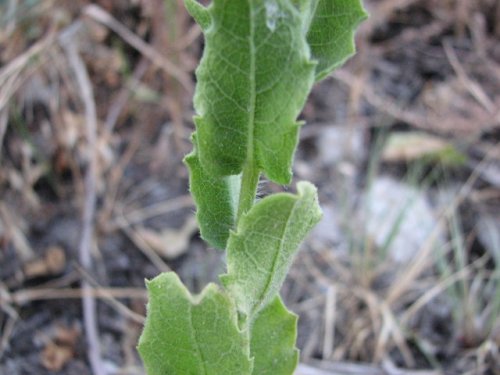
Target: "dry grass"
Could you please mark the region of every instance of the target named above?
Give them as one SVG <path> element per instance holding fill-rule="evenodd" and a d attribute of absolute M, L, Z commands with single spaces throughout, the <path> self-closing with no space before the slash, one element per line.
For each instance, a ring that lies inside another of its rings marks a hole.
<path fill-rule="evenodd" d="M 483 369 L 493 370 L 498 363 L 498 350 L 499 304 L 497 288 L 500 281 L 497 267 L 488 270 L 487 263 L 493 261 L 488 253 L 473 261 L 465 259 L 470 252 L 460 227 L 459 231 L 450 230 L 451 239 L 442 247 L 443 254 L 436 256 L 435 239 L 432 235 L 407 266 L 396 266 L 390 258 L 370 262 L 373 250 L 368 242 L 362 253 L 363 266 L 359 268 L 359 254 L 352 250 L 349 254 L 335 253 L 332 249 L 313 245 L 308 251 L 304 251 L 291 274 L 293 282 L 284 292 L 289 301 L 297 301 L 292 308 L 300 314 L 306 326 L 315 326 L 304 339 L 306 343 L 301 356 L 307 361 L 319 356 L 324 360 L 336 362 L 344 360 L 359 361 L 394 367 L 393 372 L 384 368 L 383 373 L 408 373 L 395 367 L 394 360 L 408 368 L 421 367 L 423 361 L 436 370 L 427 373 L 445 374 L 436 356 L 441 350 L 426 337 L 422 327 L 418 327 L 419 322 L 429 318 L 429 307 L 448 301 L 454 331 L 448 339 L 461 341 L 451 348 L 459 358 L 463 355 L 476 360 L 471 373 L 483 373 Z M 462 204 L 477 181 L 480 166 L 478 166 L 440 217 L 434 236 L 443 225 L 452 225 L 457 214 L 455 209 Z M 351 373 L 377 373 L 381 368 L 375 368 Z M 442 262 L 447 265 L 448 272 L 439 271 Z M 363 233 L 362 228 L 356 227 L 356 231 Z"/>

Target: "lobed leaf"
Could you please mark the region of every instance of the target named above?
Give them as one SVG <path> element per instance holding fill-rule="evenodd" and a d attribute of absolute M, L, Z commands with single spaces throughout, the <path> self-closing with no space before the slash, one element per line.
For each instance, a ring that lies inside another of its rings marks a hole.
<path fill-rule="evenodd" d="M 300 182 L 297 186 L 298 194 L 281 193 L 266 197 L 255 205 L 248 213 L 241 217 L 236 232 L 231 233 L 228 241 L 227 252 L 227 274 L 221 276 L 221 280 L 236 302 L 237 308 L 248 317 L 252 317 L 270 302 L 278 292 L 286 276 L 287 272 L 300 243 L 305 237 L 309 231 L 321 218 L 321 211 L 318 204 L 316 188 L 308 182 Z"/>
<path fill-rule="evenodd" d="M 197 210 L 197 217 L 200 229 L 201 237 L 209 243 L 209 245 L 220 249 L 225 249 L 230 230 L 234 225 L 236 217 L 240 185 L 240 176 L 214 177 L 206 173 L 201 166 L 199 160 L 196 147 L 196 137 L 194 134 L 192 138 L 195 149 L 185 157 L 185 163 L 188 167 L 190 175 L 190 189 L 196 204 Z"/>
<path fill-rule="evenodd" d="M 251 355 L 254 359 L 254 364 L 253 375 L 288 375 L 293 374 L 298 362 L 299 353 L 295 345 L 297 333 L 297 323 L 298 317 L 286 309 L 280 297 L 276 296 L 273 301 L 262 310 L 258 315 L 251 329 Z"/>
<path fill-rule="evenodd" d="M 195 0 L 185 0 L 186 7 L 205 32 L 205 46 L 203 58 L 197 71 L 198 80 L 194 102 L 198 115 L 194 118 L 198 135 L 197 149 L 185 159 L 190 171 L 191 189 L 198 207 L 197 214 L 202 238 L 215 248 L 224 248 L 235 220 L 240 178 L 236 177 L 247 163 L 266 173 L 267 177 L 276 182 L 285 184 L 290 182 L 292 161 L 298 138 L 300 124 L 295 120 L 311 88 L 314 78 L 321 79 L 339 65 L 354 52 L 353 30 L 366 15 L 359 0 L 215 0 L 206 8 Z"/>
<path fill-rule="evenodd" d="M 194 103 L 198 115 L 195 119 L 198 136 L 198 156 L 203 169 L 212 176 L 223 176 L 240 174 L 246 162 L 257 166 L 273 181 L 283 184 L 290 183 L 292 159 L 298 139 L 299 126 L 296 119 L 303 106 L 314 81 L 315 63 L 311 61 L 304 28 L 305 18 L 290 0 L 214 0 L 209 7 L 204 8 L 194 0 L 185 0 L 187 9 L 201 25 L 205 34 L 205 47 L 203 56 L 196 73 L 197 81 Z"/>
<path fill-rule="evenodd" d="M 318 65 L 316 69 L 316 80 L 320 80 L 324 78 L 335 69 L 340 66 L 351 56 L 355 53 L 354 32 L 359 23 L 365 19 L 367 15 L 362 5 L 361 0 L 314 0 L 312 6 L 314 7 L 312 20 L 308 32 L 307 39 L 314 59 L 318 61 Z"/>
<path fill-rule="evenodd" d="M 146 368 L 147 375 L 232 375 L 236 374 L 247 375 L 252 374 L 252 361 L 249 356 L 249 342 L 246 334 L 238 329 L 236 309 L 231 299 L 213 284 L 209 284 L 199 296 L 193 297 L 181 282 L 175 273 L 164 273 L 147 283 L 150 299 L 148 305 L 148 313 L 144 329 L 139 341 L 138 349 Z"/>

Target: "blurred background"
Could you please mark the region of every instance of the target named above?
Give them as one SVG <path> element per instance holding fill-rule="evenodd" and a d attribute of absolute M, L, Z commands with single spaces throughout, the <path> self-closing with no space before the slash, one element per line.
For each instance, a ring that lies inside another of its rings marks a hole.
<path fill-rule="evenodd" d="M 288 307 L 300 315 L 298 344 L 302 363 L 296 374 L 406 375 L 411 374 L 500 374 L 500 27 L 500 2 L 496 0 L 364 0 L 370 16 L 357 33 L 358 54 L 342 68 L 315 87 L 300 118 L 306 120 L 295 162 L 295 180 L 307 179 L 318 185 L 324 218 L 303 245 L 282 292 Z M 169 269 L 177 272 L 194 293 L 224 271 L 223 253 L 207 247 L 199 237 L 182 157 L 191 150 L 193 73 L 204 47 L 201 33 L 178 0 L 118 0 L 114 1 L 0 0 L 0 375 L 69 374 L 79 375 L 144 374 L 135 348 L 144 318 L 146 297 L 143 281 Z M 289 189 L 262 181 L 260 195 Z"/>

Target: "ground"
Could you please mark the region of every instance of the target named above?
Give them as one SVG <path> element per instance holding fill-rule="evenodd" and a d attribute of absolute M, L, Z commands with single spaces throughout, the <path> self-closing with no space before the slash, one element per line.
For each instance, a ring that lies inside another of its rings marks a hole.
<path fill-rule="evenodd" d="M 325 217 L 303 245 L 281 294 L 289 307 L 300 315 L 298 343 L 302 365 L 297 374 L 500 374 L 500 147 L 500 3 L 494 0 L 365 0 L 370 15 L 357 34 L 357 55 L 314 89 L 301 116 L 304 121 L 291 188 L 261 182 L 260 195 L 292 188 L 297 180 L 309 180 L 317 184 Z M 203 48 L 201 32 L 175 0 L 85 1 L 1 0 L 0 9 L 0 374 L 91 374 L 95 365 L 107 374 L 144 374 L 135 348 L 145 315 L 146 294 L 143 281 L 163 271 L 175 270 L 194 293 L 224 270 L 224 253 L 207 247 L 199 237 L 182 157 L 191 149 L 193 74 Z"/>

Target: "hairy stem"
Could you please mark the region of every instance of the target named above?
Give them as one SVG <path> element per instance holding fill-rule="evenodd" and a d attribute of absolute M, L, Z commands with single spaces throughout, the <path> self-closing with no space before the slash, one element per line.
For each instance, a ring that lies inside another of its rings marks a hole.
<path fill-rule="evenodd" d="M 238 224 L 242 215 L 249 211 L 252 206 L 253 206 L 255 199 L 260 174 L 260 170 L 253 163 L 247 162 L 242 172 L 241 185 L 237 217 L 237 224 Z"/>

